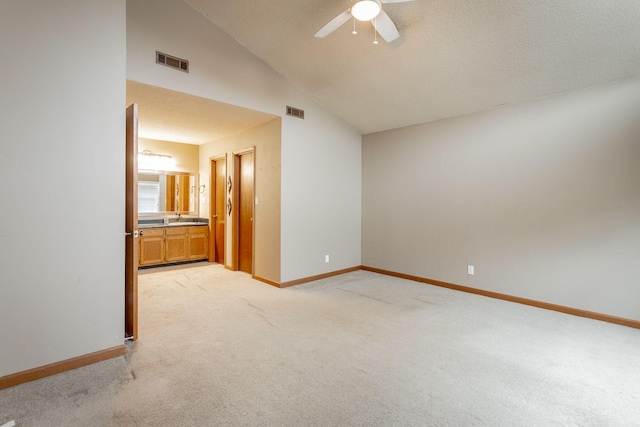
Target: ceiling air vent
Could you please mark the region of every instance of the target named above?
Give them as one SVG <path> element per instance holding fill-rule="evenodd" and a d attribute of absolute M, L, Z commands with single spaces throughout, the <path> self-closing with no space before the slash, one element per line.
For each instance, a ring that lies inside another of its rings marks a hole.
<path fill-rule="evenodd" d="M 286 113 L 287 115 L 299 118 L 304 119 L 304 110 L 288 106 L 287 105 L 286 109 Z"/>
<path fill-rule="evenodd" d="M 156 51 L 156 63 L 163 65 L 185 72 L 189 73 L 189 60 L 182 59 Z"/>

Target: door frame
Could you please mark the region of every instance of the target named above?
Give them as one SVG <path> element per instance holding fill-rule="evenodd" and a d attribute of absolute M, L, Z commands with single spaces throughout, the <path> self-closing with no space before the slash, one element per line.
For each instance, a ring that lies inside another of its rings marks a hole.
<path fill-rule="evenodd" d="M 225 166 L 225 181 L 228 173 L 227 153 L 210 157 L 209 160 L 210 168 L 209 191 L 209 251 L 208 262 L 215 262 L 216 244 L 216 229 L 214 221 L 214 217 L 216 208 L 217 191 L 216 180 L 216 162 L 224 160 Z M 227 231 L 226 220 L 223 233 L 224 244 L 223 249 L 225 253 L 224 256 L 224 265 L 227 265 L 226 247 L 227 237 Z M 226 190 L 223 200 L 225 200 L 223 212 L 226 217 L 227 202 L 226 204 L 227 194 Z M 227 189 L 226 182 L 224 188 Z"/>
<path fill-rule="evenodd" d="M 251 153 L 253 154 L 253 183 L 252 218 L 253 218 L 252 225 L 252 276 L 255 275 L 255 232 L 256 228 L 255 211 L 256 177 L 256 146 L 231 152 L 233 155 L 233 169 L 232 174 L 233 178 L 232 195 L 232 212 L 231 216 L 232 222 L 232 256 L 231 269 L 235 271 L 239 271 L 239 211 L 240 194 L 237 190 L 239 186 L 240 176 L 240 156 Z"/>

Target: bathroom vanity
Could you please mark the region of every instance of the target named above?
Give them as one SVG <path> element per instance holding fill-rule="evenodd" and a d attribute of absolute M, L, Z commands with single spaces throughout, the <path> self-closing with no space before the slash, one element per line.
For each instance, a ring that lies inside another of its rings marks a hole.
<path fill-rule="evenodd" d="M 169 224 L 139 224 L 139 243 L 140 247 L 139 256 L 139 266 L 146 266 L 159 265 L 187 261 L 204 260 L 208 259 L 208 224 L 203 222 L 173 222 Z"/>
<path fill-rule="evenodd" d="M 199 193 L 197 175 L 184 172 L 169 172 L 146 170 L 138 170 L 138 214 L 139 244 L 139 266 L 143 267 L 208 259 L 208 220 L 197 217 Z"/>

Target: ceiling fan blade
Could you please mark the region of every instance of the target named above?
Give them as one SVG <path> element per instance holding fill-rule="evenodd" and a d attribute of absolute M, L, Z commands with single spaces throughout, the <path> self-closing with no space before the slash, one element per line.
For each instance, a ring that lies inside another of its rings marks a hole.
<path fill-rule="evenodd" d="M 338 15 L 318 31 L 314 36 L 314 37 L 318 38 L 322 38 L 328 35 L 337 29 L 345 23 L 350 19 L 352 15 L 351 16 L 350 9 Z"/>
<path fill-rule="evenodd" d="M 381 0 L 382 3 L 386 3 L 388 4 L 393 3 L 397 3 L 406 2 L 415 1 L 413 0 Z"/>
<path fill-rule="evenodd" d="M 384 40 L 388 42 L 391 42 L 399 37 L 399 34 L 397 28 L 388 15 L 384 10 L 381 10 L 379 14 L 375 20 L 377 22 L 371 21 L 377 31 Z"/>

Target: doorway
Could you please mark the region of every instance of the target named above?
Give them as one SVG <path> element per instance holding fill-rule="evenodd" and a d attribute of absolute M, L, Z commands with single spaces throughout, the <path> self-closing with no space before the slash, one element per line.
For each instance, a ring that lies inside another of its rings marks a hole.
<path fill-rule="evenodd" d="M 226 155 L 222 155 L 211 159 L 210 162 L 210 216 L 209 220 L 210 226 L 209 249 L 209 261 L 225 265 L 225 247 L 226 215 L 226 195 L 227 191 L 226 166 Z"/>
<path fill-rule="evenodd" d="M 234 219 L 234 257 L 237 261 L 237 269 L 246 273 L 253 274 L 253 270 L 254 202 L 254 187 L 255 183 L 254 179 L 255 175 L 254 148 L 252 149 L 234 153 L 234 180 L 237 187 L 234 193 L 236 204 Z"/>

